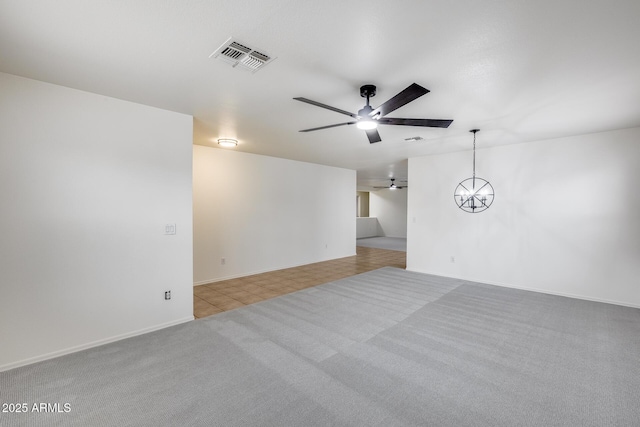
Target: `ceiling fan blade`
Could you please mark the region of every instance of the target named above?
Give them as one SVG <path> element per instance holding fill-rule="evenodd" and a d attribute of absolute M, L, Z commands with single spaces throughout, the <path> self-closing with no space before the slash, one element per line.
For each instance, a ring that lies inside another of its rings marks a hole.
<path fill-rule="evenodd" d="M 378 120 L 378 124 L 391 125 L 418 126 L 427 127 L 431 127 L 448 128 L 453 121 L 454 120 L 427 119 L 418 119 L 396 118 L 382 118 Z"/>
<path fill-rule="evenodd" d="M 353 113 L 340 109 L 323 104 L 306 98 L 300 97 L 295 97 L 294 100 L 296 100 L 313 105 L 343 114 L 350 116 L 357 119 L 357 115 Z"/>
<path fill-rule="evenodd" d="M 369 130 L 365 130 L 366 133 L 370 143 L 374 143 L 382 141 L 381 140 L 380 136 L 377 130 L 375 129 L 371 129 Z"/>
<path fill-rule="evenodd" d="M 319 127 L 301 130 L 298 132 L 307 132 L 330 128 L 347 125 L 351 125 L 357 123 L 354 121 L 350 122 L 348 122 L 330 125 Z"/>
<path fill-rule="evenodd" d="M 382 117 L 427 93 L 431 91 L 415 83 L 414 83 L 375 109 L 370 114 L 371 118 L 377 116 Z"/>

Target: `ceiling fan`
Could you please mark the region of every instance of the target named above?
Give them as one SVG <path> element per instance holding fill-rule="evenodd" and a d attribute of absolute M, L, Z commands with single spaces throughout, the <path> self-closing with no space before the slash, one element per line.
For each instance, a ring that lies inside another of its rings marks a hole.
<path fill-rule="evenodd" d="M 391 184 L 388 186 L 377 187 L 373 187 L 373 188 L 382 189 L 402 189 L 406 187 L 407 186 L 397 186 L 395 183 L 395 178 L 390 178 Z"/>
<path fill-rule="evenodd" d="M 385 116 L 395 110 L 411 102 L 431 91 L 415 83 L 413 83 L 405 89 L 376 108 L 372 108 L 369 103 L 371 97 L 375 96 L 376 92 L 376 85 L 363 85 L 360 89 L 360 95 L 366 98 L 366 105 L 356 114 L 305 98 L 301 97 L 297 97 L 293 99 L 350 116 L 356 120 L 352 121 L 308 129 L 300 130 L 300 132 L 307 132 L 347 125 L 356 124 L 357 127 L 365 131 L 370 143 L 375 143 L 381 141 L 380 136 L 376 128 L 378 124 L 385 125 L 397 125 L 447 128 L 454 120 L 424 119 L 390 118 Z"/>

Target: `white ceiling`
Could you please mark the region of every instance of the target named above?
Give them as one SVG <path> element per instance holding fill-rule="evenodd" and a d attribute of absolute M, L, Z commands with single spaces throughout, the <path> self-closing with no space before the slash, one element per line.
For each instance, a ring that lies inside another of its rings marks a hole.
<path fill-rule="evenodd" d="M 358 170 L 359 185 L 385 185 L 389 176 L 406 179 L 408 157 L 471 149 L 471 128 L 480 128 L 477 148 L 640 126 L 640 0 L 481 1 L 477 0 L 388 1 L 220 0 L 138 0 L 134 1 L 38 0 L 0 0 L 0 71 L 188 114 L 194 117 L 194 143 L 213 146 L 218 137 L 238 138 L 237 150 Z M 455 119 L 448 130 L 400 126 L 380 126 L 381 143 L 369 144 L 364 133 L 351 125 L 302 134 L 297 130 L 348 121 L 346 116 L 292 100 L 304 97 L 356 113 L 365 103 L 358 93 L 362 84 L 377 84 L 378 92 L 371 104 L 375 107 L 415 81 L 432 92 L 394 112 L 389 117 Z M 232 67 L 208 56 L 230 36 L 278 58 L 254 74 Z M 404 142 L 404 138 L 421 136 L 423 141 Z"/>

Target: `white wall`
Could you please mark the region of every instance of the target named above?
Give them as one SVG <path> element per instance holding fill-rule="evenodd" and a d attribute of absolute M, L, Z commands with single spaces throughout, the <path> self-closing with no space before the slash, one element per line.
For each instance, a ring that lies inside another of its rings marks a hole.
<path fill-rule="evenodd" d="M 458 182 L 471 175 L 472 155 L 471 151 L 409 159 L 409 178 L 410 182 L 407 269 L 415 271 L 633 306 L 640 306 L 640 195 L 638 188 L 640 181 L 640 128 L 477 150 L 477 176 L 490 180 L 495 190 L 495 202 L 486 212 L 470 214 L 458 209 L 453 200 L 453 192 Z"/>
<path fill-rule="evenodd" d="M 245 153 L 217 148 L 194 146 L 194 283 L 198 284 L 343 257 L 355 255 L 356 219 L 354 212 L 354 195 L 356 191 L 355 171 Z M 225 264 L 220 263 L 225 257 Z"/>
<path fill-rule="evenodd" d="M 370 193 L 370 216 L 378 218 L 378 236 L 393 237 L 407 238 L 407 189 L 381 189 Z"/>
<path fill-rule="evenodd" d="M 378 237 L 379 227 L 377 218 L 373 217 L 357 217 L 356 220 L 356 236 L 359 240 L 361 238 Z"/>
<path fill-rule="evenodd" d="M 50 84 L 0 73 L 0 276 L 0 371 L 17 366 L 192 319 L 192 219 L 191 194 L 192 117 Z M 165 223 L 177 223 L 177 235 L 163 236 Z M 164 301 L 164 290 L 172 290 L 172 300 Z"/>

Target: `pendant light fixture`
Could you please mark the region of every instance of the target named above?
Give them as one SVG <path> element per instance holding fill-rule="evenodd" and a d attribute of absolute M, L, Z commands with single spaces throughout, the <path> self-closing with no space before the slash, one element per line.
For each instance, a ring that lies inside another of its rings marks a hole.
<path fill-rule="evenodd" d="M 473 213 L 478 213 L 488 209 L 494 199 L 494 190 L 491 184 L 487 181 L 475 176 L 475 164 L 476 134 L 480 129 L 473 129 L 469 131 L 474 134 L 473 145 L 473 174 L 471 178 L 468 178 L 459 183 L 454 192 L 454 198 L 456 203 L 459 208 L 466 212 Z"/>

